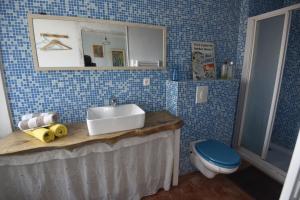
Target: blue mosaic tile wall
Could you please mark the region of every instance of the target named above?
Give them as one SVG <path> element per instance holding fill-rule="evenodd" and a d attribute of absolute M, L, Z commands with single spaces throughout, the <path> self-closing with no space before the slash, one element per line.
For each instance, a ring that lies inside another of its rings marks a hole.
<path fill-rule="evenodd" d="M 240 12 L 239 23 L 239 27 L 238 40 L 236 58 L 236 66 L 234 74 L 235 78 L 239 79 L 241 78 L 243 63 L 245 48 L 245 44 L 247 28 L 247 20 L 249 16 L 249 0 L 241 0 Z"/>
<path fill-rule="evenodd" d="M 181 81 L 177 82 L 173 81 L 167 81 L 166 85 L 167 91 L 166 102 L 168 110 L 183 119 L 184 123 L 181 134 L 180 170 L 181 174 L 187 173 L 195 170 L 192 165 L 189 159 L 189 145 L 191 141 L 202 139 L 216 139 L 228 145 L 231 145 L 236 107 L 238 89 L 239 85 L 239 80 L 232 80 L 228 81 L 220 80 L 214 81 Z M 208 86 L 208 99 L 207 103 L 199 104 L 195 104 L 196 88 L 198 86 Z"/>
<path fill-rule="evenodd" d="M 283 0 L 283 5 L 284 7 L 289 6 L 300 3 L 300 0 Z"/>
<path fill-rule="evenodd" d="M 82 1 L 62 0 L 18 0 L 14 1 L 0 0 L 0 43 L 5 77 L 14 125 L 16 125 L 21 115 L 31 112 L 55 111 L 60 113 L 62 122 L 72 122 L 85 121 L 87 107 L 107 105 L 109 98 L 113 95 L 117 97 L 120 104 L 125 103 L 137 103 L 147 111 L 158 111 L 166 108 L 171 112 L 182 117 L 186 123 L 183 129 L 182 141 L 181 164 L 182 173 L 192 170 L 188 160 L 188 145 L 191 140 L 214 137 L 230 145 L 232 133 L 238 84 L 238 81 L 220 81 L 180 82 L 166 81 L 170 76 L 168 70 L 178 69 L 180 80 L 188 80 L 192 78 L 191 69 L 191 41 L 207 41 L 216 43 L 216 56 L 217 70 L 219 76 L 221 63 L 226 59 L 231 59 L 237 62 L 236 73 L 238 79 L 241 73 L 246 32 L 247 17 L 299 2 L 298 0 L 287 0 L 283 2 L 279 0 L 270 0 L 266 1 L 256 0 L 209 0 L 205 1 L 193 0 L 155 0 L 151 1 L 115 0 L 88 0 Z M 44 12 L 53 15 L 77 16 L 160 25 L 166 26 L 168 30 L 168 42 L 167 63 L 168 71 L 76 71 L 52 72 L 34 72 L 30 44 L 28 33 L 27 18 L 27 12 L 36 13 Z M 204 105 L 194 105 L 194 94 L 196 85 L 209 85 L 209 102 Z M 142 87 L 143 77 L 149 77 L 152 84 L 148 87 Z"/>
<path fill-rule="evenodd" d="M 210 0 L 206 1 L 190 0 L 157 0 L 147 1 L 141 0 L 137 1 L 125 0 L 87 0 L 83 1 L 59 0 L 18 0 L 14 1 L 0 0 L 0 43 L 5 77 L 14 126 L 16 125 L 21 115 L 32 112 L 55 111 L 60 113 L 62 122 L 71 122 L 84 121 L 86 114 L 86 108 L 93 106 L 100 106 L 106 104 L 111 95 L 115 95 L 121 103 L 137 103 L 147 111 L 161 110 L 165 108 L 166 89 L 165 82 L 169 76 L 167 71 L 133 71 L 75 71 L 53 72 L 35 72 L 33 66 L 30 42 L 28 34 L 27 13 L 38 13 L 42 12 L 53 15 L 77 16 L 142 23 L 166 26 L 168 30 L 168 47 L 167 57 L 168 69 L 178 68 L 180 81 L 191 79 L 191 41 L 200 40 L 214 42 L 216 46 L 216 56 L 218 68 L 225 58 L 234 59 L 236 54 L 238 28 L 239 0 Z M 149 77 L 152 84 L 148 87 L 142 86 L 143 77 Z"/>
<path fill-rule="evenodd" d="M 166 84 L 166 110 L 167 110 L 174 115 L 178 116 L 178 86 L 179 82 L 175 81 L 167 81 Z"/>
<path fill-rule="evenodd" d="M 281 87 L 278 104 L 272 137 L 272 141 L 276 144 L 280 145 L 293 151 L 295 145 L 300 127 L 300 22 L 300 11 L 294 11 L 292 14 L 291 25 L 290 29 L 288 45 L 286 55 L 286 60 L 283 74 Z"/>

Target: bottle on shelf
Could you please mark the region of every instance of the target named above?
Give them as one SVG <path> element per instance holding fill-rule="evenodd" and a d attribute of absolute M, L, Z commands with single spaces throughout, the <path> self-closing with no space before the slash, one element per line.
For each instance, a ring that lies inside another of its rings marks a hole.
<path fill-rule="evenodd" d="M 234 73 L 233 75 L 233 70 L 234 64 L 232 60 L 227 67 L 227 79 L 230 80 L 228 79 L 233 79 Z"/>
<path fill-rule="evenodd" d="M 172 81 L 178 81 L 178 70 L 177 69 L 173 69 L 172 72 Z"/>
<path fill-rule="evenodd" d="M 228 65 L 228 61 L 225 61 L 222 66 L 221 71 L 221 79 L 226 80 L 227 78 Z"/>

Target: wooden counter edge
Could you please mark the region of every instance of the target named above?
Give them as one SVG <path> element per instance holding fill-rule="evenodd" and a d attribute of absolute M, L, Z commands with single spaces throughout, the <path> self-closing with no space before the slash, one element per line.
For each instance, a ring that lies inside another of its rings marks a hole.
<path fill-rule="evenodd" d="M 59 146 L 52 145 L 54 146 L 41 146 L 30 149 L 23 149 L 18 151 L 10 152 L 3 152 L 5 151 L 0 152 L 0 159 L 2 157 L 1 156 L 12 155 L 22 155 L 22 154 L 38 152 L 50 150 L 61 149 L 72 150 L 75 148 L 77 148 L 85 145 L 90 144 L 101 142 L 112 144 L 122 139 L 133 137 L 142 137 L 160 132 L 165 131 L 173 131 L 177 129 L 179 129 L 183 126 L 183 122 L 180 118 L 170 114 L 170 113 L 163 111 L 161 111 L 167 113 L 174 118 L 173 122 L 168 122 L 151 127 L 144 128 L 131 130 L 122 132 L 118 132 L 115 134 L 120 133 L 120 135 L 110 138 L 98 138 L 94 136 L 94 138 L 90 138 L 87 140 L 76 143 L 70 144 L 66 144 L 65 146 L 57 145 Z M 68 126 L 80 126 L 80 124 L 85 124 L 83 123 L 77 123 L 75 124 L 71 124 Z M 161 112 L 156 112 L 159 113 Z"/>

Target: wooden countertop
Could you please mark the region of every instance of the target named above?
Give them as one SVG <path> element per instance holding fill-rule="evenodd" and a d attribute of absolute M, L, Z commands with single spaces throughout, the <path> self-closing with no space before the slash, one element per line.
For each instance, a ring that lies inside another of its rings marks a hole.
<path fill-rule="evenodd" d="M 99 142 L 114 143 L 121 139 L 130 137 L 139 136 L 144 136 L 163 131 L 180 129 L 183 125 L 183 121 L 179 118 L 172 115 L 166 111 L 159 112 L 150 112 L 146 113 L 145 124 L 144 128 L 106 134 L 91 136 L 88 135 L 88 131 L 86 123 L 82 123 L 72 124 L 67 125 L 68 129 L 68 136 L 62 138 L 58 138 L 54 141 L 49 143 L 44 143 L 33 137 L 21 131 L 17 131 L 12 133 L 4 138 L 0 139 L 0 155 L 18 154 L 48 150 L 64 148 L 65 149 L 71 149 L 75 147 L 81 146 L 87 143 Z"/>

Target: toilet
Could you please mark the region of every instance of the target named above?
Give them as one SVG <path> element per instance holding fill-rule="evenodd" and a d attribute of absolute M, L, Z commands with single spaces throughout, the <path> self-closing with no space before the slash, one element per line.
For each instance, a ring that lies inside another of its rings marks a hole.
<path fill-rule="evenodd" d="M 197 141 L 191 142 L 190 147 L 190 157 L 191 161 L 196 168 L 201 171 L 203 175 L 204 175 L 208 178 L 212 178 L 219 173 L 224 174 L 229 174 L 235 172 L 239 168 L 240 162 L 240 157 L 235 150 L 220 142 L 215 140 L 199 140 Z"/>

